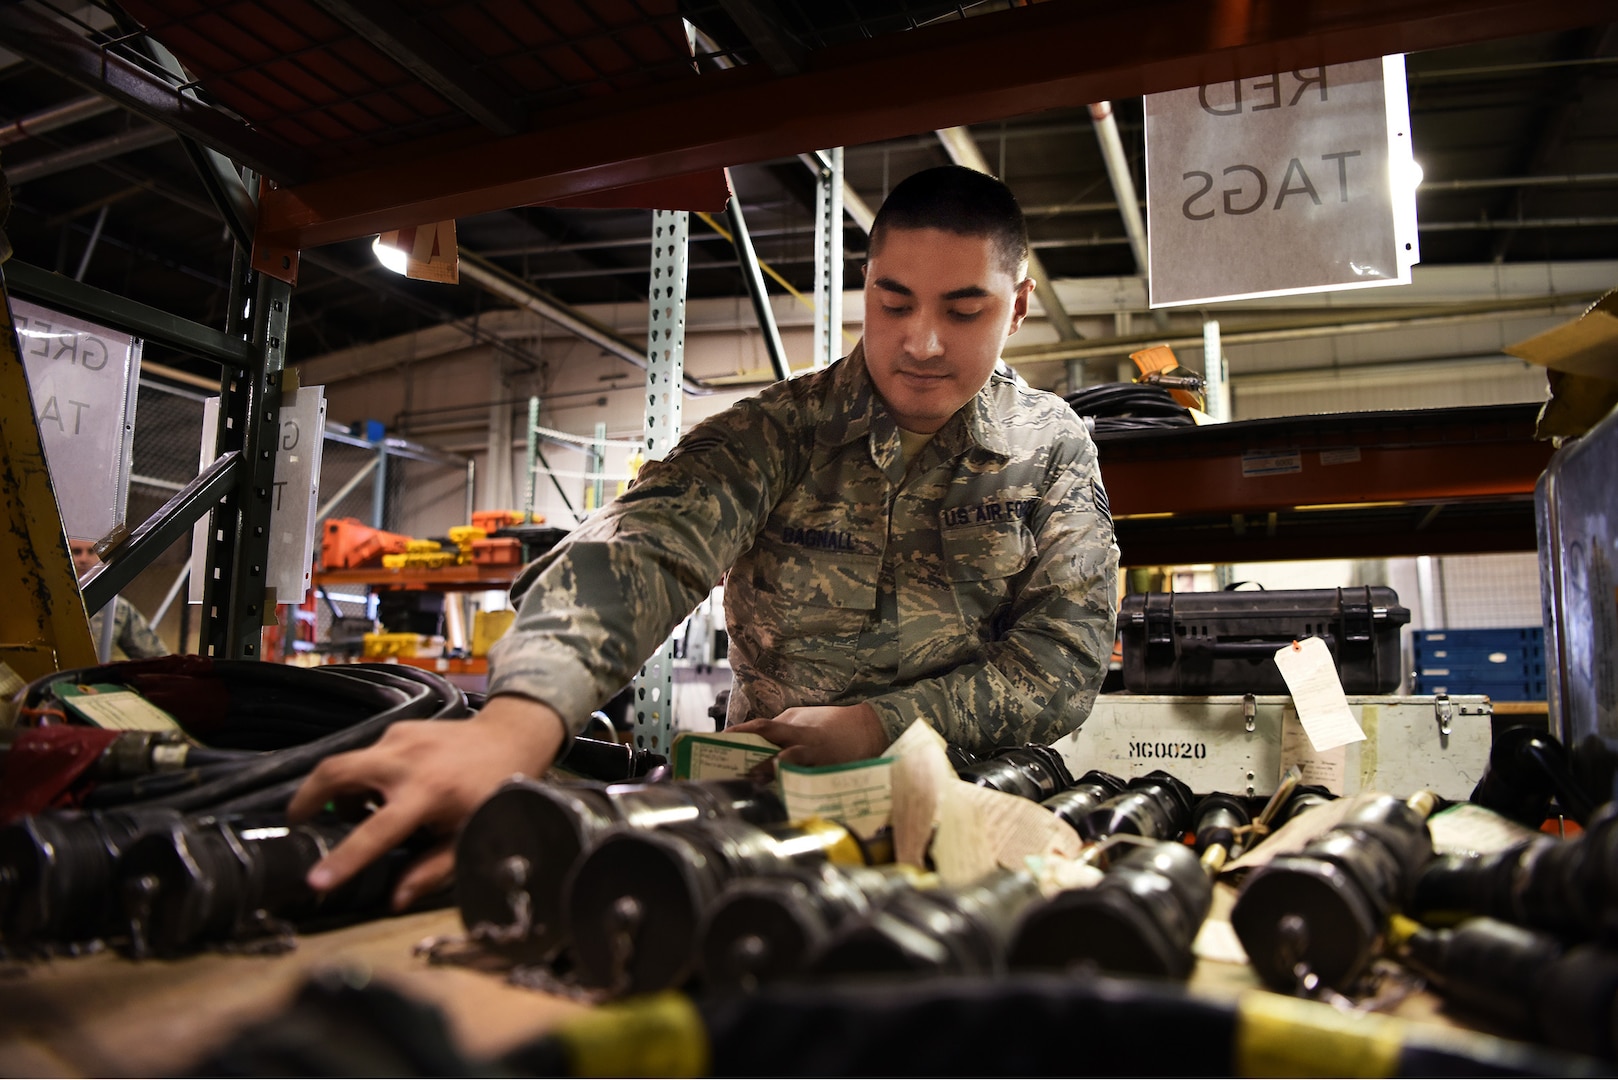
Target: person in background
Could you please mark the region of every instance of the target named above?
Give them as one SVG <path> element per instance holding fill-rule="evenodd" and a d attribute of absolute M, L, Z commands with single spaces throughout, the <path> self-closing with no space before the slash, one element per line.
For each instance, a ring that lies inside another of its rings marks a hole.
<path fill-rule="evenodd" d="M 145 618 L 130 602 L 121 595 L 115 598 L 113 605 L 113 648 L 110 660 L 139 659 L 169 655 L 170 651 Z M 81 579 L 101 562 L 91 541 L 69 539 L 76 575 Z M 90 623 L 92 641 L 99 647 L 106 613 L 104 609 L 92 615 Z"/>

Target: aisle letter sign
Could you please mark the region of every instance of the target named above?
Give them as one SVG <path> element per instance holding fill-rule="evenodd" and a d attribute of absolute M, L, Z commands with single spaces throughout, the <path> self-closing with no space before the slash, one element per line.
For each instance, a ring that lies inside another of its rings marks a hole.
<path fill-rule="evenodd" d="M 1409 283 L 1411 266 L 1418 261 L 1414 173 L 1403 56 L 1289 71 L 1146 96 L 1145 101 L 1151 306 L 1155 308 L 1205 302 Z"/>
<path fill-rule="evenodd" d="M 41 438 L 66 534 L 78 540 L 100 540 L 125 522 L 142 341 L 136 337 L 12 298 L 11 306 Z"/>

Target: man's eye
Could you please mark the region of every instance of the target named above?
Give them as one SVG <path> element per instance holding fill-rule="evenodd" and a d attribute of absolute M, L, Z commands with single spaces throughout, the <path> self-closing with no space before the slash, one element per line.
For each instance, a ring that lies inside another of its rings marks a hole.
<path fill-rule="evenodd" d="M 882 309 L 886 314 L 895 316 L 907 314 L 910 310 L 909 305 L 891 305 L 883 304 Z"/>
<path fill-rule="evenodd" d="M 969 322 L 976 319 L 982 314 L 982 310 L 964 311 L 956 310 L 949 313 L 951 318 L 959 322 Z"/>

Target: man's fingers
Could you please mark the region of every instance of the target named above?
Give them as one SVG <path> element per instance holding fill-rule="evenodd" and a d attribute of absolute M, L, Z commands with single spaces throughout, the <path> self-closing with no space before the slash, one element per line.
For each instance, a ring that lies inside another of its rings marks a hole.
<path fill-rule="evenodd" d="M 355 827 L 341 843 L 311 869 L 307 878 L 308 885 L 318 892 L 326 892 L 342 884 L 365 866 L 401 843 L 415 831 L 425 816 L 422 807 L 388 802 Z"/>
<path fill-rule="evenodd" d="M 367 767 L 366 762 L 371 750 L 362 750 L 336 755 L 320 762 L 293 796 L 286 810 L 288 819 L 294 823 L 308 820 L 339 795 L 377 790 L 376 766 Z"/>
<path fill-rule="evenodd" d="M 419 898 L 444 886 L 449 882 L 454 866 L 454 846 L 451 840 L 446 839 L 433 847 L 430 851 L 416 861 L 401 878 L 395 890 L 392 900 L 394 910 L 401 911 L 407 908 Z"/>

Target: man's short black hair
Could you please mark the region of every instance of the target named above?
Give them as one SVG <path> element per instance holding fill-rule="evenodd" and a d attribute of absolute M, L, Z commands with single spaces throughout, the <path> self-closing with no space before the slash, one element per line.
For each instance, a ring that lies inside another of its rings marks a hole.
<path fill-rule="evenodd" d="M 877 253 L 888 228 L 916 229 L 935 228 L 963 236 L 985 236 L 994 242 L 1006 268 L 1016 280 L 1021 280 L 1030 252 L 1024 215 L 1010 189 L 997 178 L 963 166 L 951 165 L 928 169 L 907 177 L 894 188 L 877 212 L 870 234 L 870 252 Z"/>

